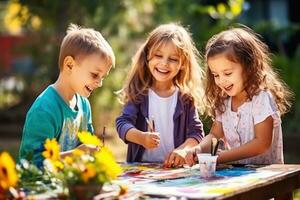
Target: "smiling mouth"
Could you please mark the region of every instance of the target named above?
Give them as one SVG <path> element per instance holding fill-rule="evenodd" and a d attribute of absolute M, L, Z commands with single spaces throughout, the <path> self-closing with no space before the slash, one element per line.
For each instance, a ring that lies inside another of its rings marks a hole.
<path fill-rule="evenodd" d="M 156 68 L 154 69 L 161 74 L 167 74 L 171 71 L 168 70 Z"/>
<path fill-rule="evenodd" d="M 91 93 L 93 90 L 93 89 L 87 86 L 86 85 L 86 89 Z"/>
<path fill-rule="evenodd" d="M 223 90 L 227 91 L 231 90 L 233 86 L 234 85 L 231 85 L 223 88 L 225 89 Z"/>

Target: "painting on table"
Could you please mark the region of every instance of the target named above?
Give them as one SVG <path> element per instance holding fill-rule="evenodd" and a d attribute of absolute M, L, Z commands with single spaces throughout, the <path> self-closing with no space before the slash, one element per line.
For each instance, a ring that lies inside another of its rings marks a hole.
<path fill-rule="evenodd" d="M 252 167 L 227 167 L 216 170 L 216 176 L 204 179 L 200 177 L 199 169 L 197 165 L 190 168 L 169 169 L 165 168 L 160 164 L 146 163 L 133 163 L 131 164 L 124 164 L 123 167 L 124 172 L 115 183 L 127 185 L 131 190 L 138 192 L 142 192 L 146 195 L 155 196 L 160 196 L 162 195 L 166 197 L 177 196 L 191 198 L 208 198 L 221 196 L 227 193 L 231 193 L 240 189 L 245 186 L 258 183 L 266 178 L 274 176 L 281 172 L 269 170 L 258 170 Z"/>

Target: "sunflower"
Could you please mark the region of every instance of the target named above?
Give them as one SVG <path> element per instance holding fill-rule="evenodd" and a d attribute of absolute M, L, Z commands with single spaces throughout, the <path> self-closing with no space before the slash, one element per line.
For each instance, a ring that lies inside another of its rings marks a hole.
<path fill-rule="evenodd" d="M 63 163 L 61 161 L 57 160 L 53 161 L 52 162 L 52 163 L 57 170 L 62 170 L 64 167 Z"/>
<path fill-rule="evenodd" d="M 60 147 L 55 138 L 51 139 L 48 138 L 45 143 L 44 145 L 45 149 L 45 150 L 42 154 L 44 157 L 53 161 L 57 160 L 61 157 L 59 157 Z"/>
<path fill-rule="evenodd" d="M 78 132 L 78 134 L 77 134 L 80 141 L 81 142 L 84 144 L 89 145 L 102 146 L 102 144 L 99 138 L 95 135 L 91 134 L 92 133 L 85 131 L 81 131 L 83 132 Z"/>
<path fill-rule="evenodd" d="M 95 164 L 89 163 L 85 166 L 85 167 L 82 173 L 82 178 L 85 183 L 87 183 L 89 180 L 90 179 L 95 177 L 96 175 L 96 169 L 94 165 Z"/>
<path fill-rule="evenodd" d="M 119 164 L 117 164 L 114 158 L 112 153 L 107 147 L 103 147 L 100 151 L 95 153 L 96 162 L 98 162 L 101 169 L 105 174 L 108 180 L 111 180 L 117 178 L 117 176 L 121 174 L 122 173 L 122 169 Z"/>
<path fill-rule="evenodd" d="M 5 191 L 6 190 L 10 187 L 15 187 L 18 181 L 18 178 L 16 170 L 16 166 L 14 161 L 11 156 L 6 152 L 4 152 L 0 154 L 0 191 L 1 189 Z"/>

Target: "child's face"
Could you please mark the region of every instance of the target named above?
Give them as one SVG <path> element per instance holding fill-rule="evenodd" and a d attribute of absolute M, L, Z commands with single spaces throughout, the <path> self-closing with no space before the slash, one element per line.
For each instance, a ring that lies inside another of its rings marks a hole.
<path fill-rule="evenodd" d="M 102 82 L 105 76 L 107 76 L 111 68 L 111 66 L 105 58 L 100 55 L 95 53 L 96 54 L 86 55 L 88 56 L 83 56 L 82 60 L 78 61 L 75 61 L 75 64 L 73 68 L 72 67 L 71 80 L 72 88 L 74 92 L 80 94 L 80 95 L 85 97 L 89 97 L 93 90 L 97 89 L 97 88 L 102 86 Z"/>
<path fill-rule="evenodd" d="M 173 79 L 178 73 L 181 68 L 180 63 L 180 57 L 178 54 L 177 47 L 171 42 L 165 42 L 167 43 L 163 44 L 157 49 L 152 53 L 152 56 L 149 61 L 149 69 L 152 75 L 156 81 L 157 83 L 168 84 L 173 84 Z"/>
<path fill-rule="evenodd" d="M 225 54 L 219 54 L 208 58 L 208 65 L 211 72 L 214 78 L 216 85 L 222 89 L 228 96 L 232 96 L 232 97 L 241 95 L 244 90 L 244 78 L 243 67 L 238 63 L 230 61 Z"/>

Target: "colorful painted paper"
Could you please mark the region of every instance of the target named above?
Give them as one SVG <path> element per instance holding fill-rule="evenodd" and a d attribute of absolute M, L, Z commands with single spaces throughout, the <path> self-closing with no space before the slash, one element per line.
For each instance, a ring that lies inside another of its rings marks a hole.
<path fill-rule="evenodd" d="M 124 164 L 123 167 L 124 172 L 117 181 L 114 181 L 114 183 L 127 185 L 131 191 L 143 193 L 145 195 L 149 195 L 152 197 L 159 197 L 163 196 L 168 197 L 174 196 L 192 198 L 210 198 L 219 196 L 237 191 L 243 187 L 253 184 L 256 184 L 262 181 L 266 178 L 274 176 L 281 172 L 266 170 L 257 170 L 254 168 L 238 167 L 234 167 L 222 169 L 216 171 L 216 176 L 206 179 L 200 178 L 198 166 L 197 165 L 191 168 L 169 169 L 163 168 L 161 164 L 145 163 L 134 163 L 132 164 Z"/>

